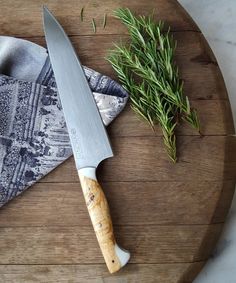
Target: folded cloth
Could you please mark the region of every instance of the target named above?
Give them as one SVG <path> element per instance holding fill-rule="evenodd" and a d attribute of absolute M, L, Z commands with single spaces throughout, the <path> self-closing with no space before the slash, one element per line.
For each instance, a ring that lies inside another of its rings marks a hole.
<path fill-rule="evenodd" d="M 64 161 L 72 154 L 70 143 L 59 97 L 57 92 L 56 85 L 48 55 L 46 49 L 40 46 L 25 40 L 10 37 L 0 36 L 0 173 L 0 207 L 4 204 L 21 193 Z M 124 107 L 128 98 L 127 92 L 117 83 L 110 78 L 84 66 L 84 70 L 98 107 L 105 125 L 107 125 L 117 116 Z"/>

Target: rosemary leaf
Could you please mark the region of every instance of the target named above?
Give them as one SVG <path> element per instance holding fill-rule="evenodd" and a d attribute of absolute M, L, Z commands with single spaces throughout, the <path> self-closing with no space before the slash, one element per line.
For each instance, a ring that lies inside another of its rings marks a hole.
<path fill-rule="evenodd" d="M 84 8 L 85 7 L 82 7 L 80 13 L 80 18 L 83 23 Z"/>
<path fill-rule="evenodd" d="M 96 24 L 94 18 L 92 20 L 92 24 L 93 32 L 96 33 Z"/>
<path fill-rule="evenodd" d="M 107 14 L 104 14 L 103 21 L 103 28 L 104 30 L 106 25 L 107 19 Z"/>

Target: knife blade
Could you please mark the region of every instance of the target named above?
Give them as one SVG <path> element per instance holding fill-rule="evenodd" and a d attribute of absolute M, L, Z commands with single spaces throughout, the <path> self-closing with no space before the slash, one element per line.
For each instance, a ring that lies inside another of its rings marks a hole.
<path fill-rule="evenodd" d="M 109 140 L 99 112 L 78 57 L 67 35 L 59 23 L 49 10 L 44 5 L 43 13 L 44 30 L 48 51 L 58 90 L 72 147 L 74 158 L 86 204 L 97 238 L 102 253 L 109 271 L 113 273 L 117 271 L 127 263 L 130 257 L 130 253 L 117 245 L 114 235 L 111 218 L 107 201 L 101 187 L 97 181 L 96 176 L 96 169 L 100 162 L 107 158 L 112 157 L 113 155 Z"/>

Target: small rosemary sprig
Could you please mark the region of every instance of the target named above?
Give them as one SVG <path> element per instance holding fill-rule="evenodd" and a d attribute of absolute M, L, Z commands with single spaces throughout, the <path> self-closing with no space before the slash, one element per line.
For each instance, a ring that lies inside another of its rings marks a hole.
<path fill-rule="evenodd" d="M 143 16 L 134 16 L 129 9 L 118 9 L 115 13 L 116 17 L 118 18 L 127 26 L 131 40 L 128 46 L 124 45 L 115 45 L 115 48 L 108 57 L 108 61 L 111 63 L 119 78 L 122 84 L 130 94 L 131 102 L 131 107 L 150 124 L 153 129 L 155 123 L 159 123 L 162 129 L 163 135 L 163 140 L 168 154 L 172 161 L 176 162 L 176 144 L 175 129 L 180 118 L 188 122 L 196 129 L 200 132 L 200 126 L 196 111 L 191 108 L 188 97 L 183 94 L 183 84 L 179 78 L 178 69 L 174 62 L 174 55 L 176 47 L 176 43 L 170 34 L 169 30 L 164 32 L 164 25 L 161 21 L 157 23 L 153 20 L 152 16 L 147 17 Z"/>

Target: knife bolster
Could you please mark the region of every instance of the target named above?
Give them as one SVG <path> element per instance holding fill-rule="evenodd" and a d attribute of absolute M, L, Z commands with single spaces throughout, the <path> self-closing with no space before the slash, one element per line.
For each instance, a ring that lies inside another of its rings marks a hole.
<path fill-rule="evenodd" d="M 96 178 L 96 168 L 82 168 L 78 172 L 81 184 L 82 189 L 86 203 L 96 236 L 101 250 L 107 266 L 110 272 L 113 273 L 117 271 L 127 263 L 130 257 L 130 253 L 125 250 L 120 248 L 116 243 L 113 230 L 112 222 L 109 209 L 108 204 L 102 189 L 98 182 Z"/>

